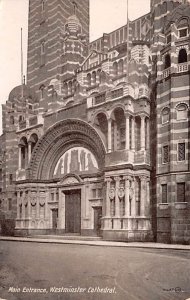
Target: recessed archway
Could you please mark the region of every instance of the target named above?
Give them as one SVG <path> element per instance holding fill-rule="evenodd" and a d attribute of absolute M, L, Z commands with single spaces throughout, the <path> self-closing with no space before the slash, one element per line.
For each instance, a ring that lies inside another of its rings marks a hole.
<path fill-rule="evenodd" d="M 104 166 L 105 152 L 106 152 L 104 143 L 94 128 L 87 123 L 83 121 L 75 119 L 69 119 L 60 122 L 51 127 L 46 133 L 38 142 L 32 154 L 31 161 L 29 166 L 28 175 L 29 179 L 36 179 L 47 180 L 51 178 L 52 174 L 58 160 L 63 154 L 66 151 L 74 147 L 83 147 L 88 150 L 93 154 L 96 159 L 98 165 L 98 169 L 101 170 Z"/>

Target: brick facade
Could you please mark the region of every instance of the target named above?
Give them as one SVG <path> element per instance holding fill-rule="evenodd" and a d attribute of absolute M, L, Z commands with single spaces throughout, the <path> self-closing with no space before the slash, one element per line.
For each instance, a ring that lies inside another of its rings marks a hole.
<path fill-rule="evenodd" d="M 170 243 L 190 243 L 190 226 L 188 221 L 190 192 L 189 145 L 189 57 L 190 6 L 187 1 L 151 1 L 151 12 L 104 36 L 89 44 L 89 0 L 75 2 L 58 0 L 52 2 L 35 0 L 30 2 L 29 10 L 28 61 L 27 84 L 12 90 L 6 103 L 3 107 L 3 134 L 1 138 L 2 159 L 1 202 L 1 229 L 4 233 L 15 234 L 79 233 L 86 235 L 101 235 L 105 239 L 131 241 L 156 241 Z M 73 197 L 80 201 L 80 217 L 75 211 Z M 76 215 L 68 217 L 69 209 Z M 68 210 L 68 200 L 73 203 Z M 79 221 L 76 226 L 74 219 Z"/>

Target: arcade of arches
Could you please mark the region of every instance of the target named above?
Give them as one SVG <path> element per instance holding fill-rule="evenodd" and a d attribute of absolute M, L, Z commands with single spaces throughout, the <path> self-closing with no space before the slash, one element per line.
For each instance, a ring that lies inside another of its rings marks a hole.
<path fill-rule="evenodd" d="M 141 240 L 151 240 L 151 233 L 149 185 L 150 177 L 148 170 L 141 171 L 127 170 L 104 171 L 105 165 L 106 148 L 102 139 L 94 128 L 84 121 L 74 120 L 69 120 L 58 123 L 36 142 L 35 149 L 30 142 L 35 142 L 34 136 L 27 142 L 23 137 L 20 148 L 21 166 L 24 166 L 24 158 L 29 161 L 27 183 L 23 182 L 17 185 L 17 211 L 16 228 L 17 234 L 76 234 L 96 236 L 103 235 L 104 239 L 123 240 L 134 239 L 136 235 Z M 121 109 L 114 111 L 112 119 L 116 124 L 111 126 L 111 131 L 115 126 L 121 133 L 124 120 L 130 129 L 130 117 L 126 119 Z M 110 131 L 105 125 L 107 121 L 106 117 L 100 114 L 95 117 L 105 135 Z M 120 138 L 119 148 L 125 148 L 124 142 Z M 114 147 L 115 139 L 108 142 Z M 128 147 L 134 145 L 132 137 Z M 140 119 L 136 118 L 135 122 L 140 125 Z"/>

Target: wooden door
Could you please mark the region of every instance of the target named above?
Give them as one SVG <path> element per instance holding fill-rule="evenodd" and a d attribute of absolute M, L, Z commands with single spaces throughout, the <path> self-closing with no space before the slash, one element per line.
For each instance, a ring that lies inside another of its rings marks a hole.
<path fill-rule="evenodd" d="M 94 207 L 94 228 L 97 235 L 100 236 L 101 234 L 101 225 L 102 211 L 102 207 Z"/>
<path fill-rule="evenodd" d="M 72 190 L 74 191 L 65 192 L 65 225 L 66 233 L 80 233 L 81 229 L 81 194 L 80 190 Z"/>

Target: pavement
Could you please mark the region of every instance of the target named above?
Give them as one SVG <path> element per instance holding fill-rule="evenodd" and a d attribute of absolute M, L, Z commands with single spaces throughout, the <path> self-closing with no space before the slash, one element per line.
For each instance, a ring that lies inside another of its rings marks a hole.
<path fill-rule="evenodd" d="M 190 250 L 190 245 L 170 244 L 157 243 L 149 242 L 128 242 L 106 241 L 95 237 L 91 237 L 75 236 L 77 237 L 70 236 L 72 237 L 66 236 L 38 236 L 18 237 L 0 236 L 0 241 L 5 241 L 26 242 L 43 243 L 64 244 L 71 244 L 95 246 L 114 247 L 138 248 L 153 249 L 161 249 L 182 250 Z"/>

